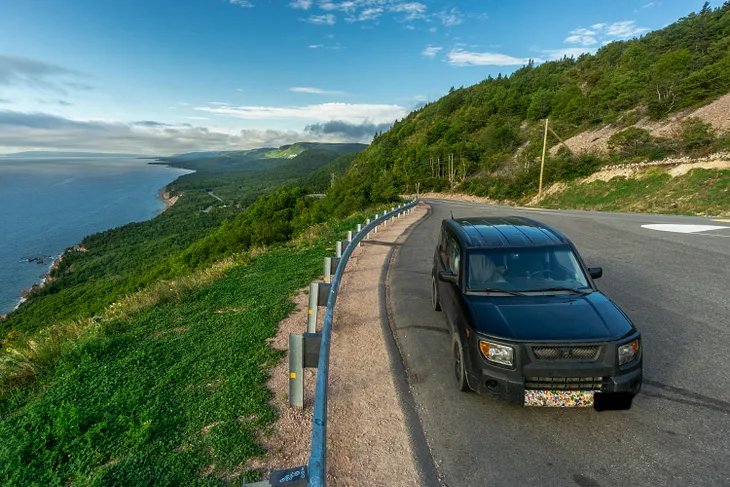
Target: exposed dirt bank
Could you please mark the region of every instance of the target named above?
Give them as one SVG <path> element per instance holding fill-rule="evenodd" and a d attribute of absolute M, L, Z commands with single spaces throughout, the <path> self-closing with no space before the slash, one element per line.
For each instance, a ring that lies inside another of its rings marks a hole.
<path fill-rule="evenodd" d="M 655 120 L 645 117 L 638 121 L 634 126 L 648 130 L 656 137 L 674 138 L 678 137 L 681 121 L 691 117 L 698 117 L 707 122 L 711 123 L 714 129 L 721 131 L 730 130 L 730 93 L 698 109 L 684 110 L 671 115 L 665 120 Z M 616 133 L 628 128 L 616 125 L 607 125 L 598 129 L 586 131 L 569 138 L 564 142 L 572 151 L 580 154 L 589 152 L 604 154 L 608 152 L 607 143 L 609 138 Z M 560 145 L 556 145 L 549 150 L 554 155 Z"/>

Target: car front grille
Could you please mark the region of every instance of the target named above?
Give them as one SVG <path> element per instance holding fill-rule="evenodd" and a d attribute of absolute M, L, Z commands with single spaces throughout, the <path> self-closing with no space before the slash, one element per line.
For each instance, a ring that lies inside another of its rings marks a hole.
<path fill-rule="evenodd" d="M 552 346 L 533 346 L 532 350 L 536 358 L 542 360 L 595 360 L 599 353 L 601 347 L 597 346 L 558 347 Z"/>
<path fill-rule="evenodd" d="M 534 390 L 584 390 L 601 391 L 603 387 L 603 377 L 569 377 L 565 378 L 553 377 L 525 377 L 524 381 L 525 385 L 525 389 Z"/>

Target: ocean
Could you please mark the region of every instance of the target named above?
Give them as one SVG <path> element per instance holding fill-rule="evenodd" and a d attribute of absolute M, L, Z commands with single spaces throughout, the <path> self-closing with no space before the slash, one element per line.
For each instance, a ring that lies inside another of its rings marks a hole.
<path fill-rule="evenodd" d="M 178 177 L 191 171 L 148 164 L 149 160 L 122 158 L 56 158 L 52 159 L 28 158 L 17 159 L 0 157 L 0 315 L 13 310 L 21 300 L 21 290 L 28 289 L 48 272 L 53 259 L 61 254 L 67 248 L 78 244 L 85 236 L 132 222 L 142 221 L 152 218 L 164 209 L 164 204 L 158 197 L 160 190 Z"/>

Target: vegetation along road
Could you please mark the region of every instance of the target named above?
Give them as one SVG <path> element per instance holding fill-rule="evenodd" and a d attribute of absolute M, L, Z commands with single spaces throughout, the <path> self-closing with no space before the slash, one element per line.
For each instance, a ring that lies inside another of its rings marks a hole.
<path fill-rule="evenodd" d="M 397 254 L 390 271 L 389 295 L 397 338 L 411 382 L 413 396 L 436 463 L 446 485 L 563 485 L 567 486 L 662 485 L 729 485 L 730 473 L 726 452 L 730 451 L 730 380 L 727 375 L 727 351 L 730 347 L 730 303 L 727 298 L 727 284 L 730 280 L 730 238 L 730 222 L 714 221 L 710 218 L 572 211 L 530 210 L 432 199 L 432 214 L 414 230 Z M 599 288 L 619 305 L 642 331 L 644 348 L 644 385 L 631 410 L 598 412 L 591 409 L 521 408 L 471 393 L 461 393 L 456 389 L 445 315 L 431 311 L 429 278 L 440 222 L 453 211 L 455 217 L 490 215 L 522 215 L 542 221 L 565 233 L 575 243 L 588 265 L 603 265 L 604 277 L 597 281 Z M 699 229 L 685 225 L 706 225 L 724 227 L 691 233 L 676 232 Z M 670 225 L 661 231 L 641 225 Z"/>

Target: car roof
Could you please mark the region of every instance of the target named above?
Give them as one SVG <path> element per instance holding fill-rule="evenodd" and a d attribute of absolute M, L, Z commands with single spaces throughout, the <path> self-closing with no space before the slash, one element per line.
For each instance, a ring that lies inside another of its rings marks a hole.
<path fill-rule="evenodd" d="M 524 217 L 511 216 L 507 217 L 484 217 L 462 218 L 444 220 L 444 225 L 452 229 L 466 248 L 527 247 L 540 246 L 567 245 L 571 242 L 561 233 L 544 223 Z"/>

